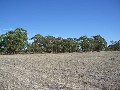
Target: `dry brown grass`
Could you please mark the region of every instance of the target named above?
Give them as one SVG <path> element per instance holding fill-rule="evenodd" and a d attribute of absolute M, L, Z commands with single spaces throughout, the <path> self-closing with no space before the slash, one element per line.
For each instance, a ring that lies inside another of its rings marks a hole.
<path fill-rule="evenodd" d="M 74 53 L 54 54 L 39 54 L 13 55 L 0 55 L 0 90 L 120 90 L 120 52 L 106 52 L 102 51 L 104 52 L 99 52 L 79 53 Z"/>

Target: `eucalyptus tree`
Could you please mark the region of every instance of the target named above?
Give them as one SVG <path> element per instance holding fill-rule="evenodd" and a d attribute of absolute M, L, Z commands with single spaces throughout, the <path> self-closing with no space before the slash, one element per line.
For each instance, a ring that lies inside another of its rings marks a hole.
<path fill-rule="evenodd" d="M 7 33 L 1 35 L 0 40 L 0 44 L 1 52 L 3 52 L 7 54 L 7 53 L 11 53 L 14 52 L 15 48 L 14 44 L 13 46 L 13 41 L 15 37 L 14 34 L 15 36 L 14 31 L 10 30 L 12 31 L 8 31 Z"/>
<path fill-rule="evenodd" d="M 33 42 L 31 46 L 33 52 L 42 53 L 43 51 L 44 46 L 45 48 L 45 40 L 43 36 L 39 34 L 36 34 L 35 36 L 30 39 L 34 41 Z"/>
<path fill-rule="evenodd" d="M 1 41 L 0 46 L 2 50 L 2 52 L 7 53 L 5 54 L 10 54 L 18 52 L 20 52 L 26 49 L 27 39 L 27 31 L 22 28 L 16 28 L 18 29 L 8 31 L 7 33 L 1 35 L 0 40 Z"/>
<path fill-rule="evenodd" d="M 89 44 L 87 36 L 82 36 L 77 40 L 79 40 L 80 46 L 82 51 L 84 52 L 88 51 L 89 45 Z"/>
<path fill-rule="evenodd" d="M 62 42 L 63 38 L 61 37 L 57 37 L 55 40 L 54 45 L 55 49 L 54 47 L 55 51 L 54 49 L 55 53 L 61 53 L 62 51 Z"/>
<path fill-rule="evenodd" d="M 27 30 L 26 30 L 22 28 L 16 28 L 15 31 L 15 36 L 16 34 L 15 40 L 15 44 L 17 44 L 17 47 L 15 47 L 19 50 L 17 51 L 25 50 L 27 47 L 28 40 L 27 42 L 28 39 L 27 34 Z"/>
<path fill-rule="evenodd" d="M 93 35 L 94 43 L 94 51 L 98 51 L 105 50 L 107 46 L 107 42 L 106 41 L 102 36 L 98 35 L 94 36 Z"/>
<path fill-rule="evenodd" d="M 45 44 L 46 52 L 51 53 L 51 52 L 55 52 L 56 45 L 55 40 L 56 38 L 53 36 L 47 35 L 49 36 L 45 36 L 45 42 L 46 46 Z"/>
<path fill-rule="evenodd" d="M 113 45 L 116 51 L 120 51 L 120 40 L 118 41 L 116 41 L 118 42 Z"/>
<path fill-rule="evenodd" d="M 6 35 L 3 34 L 1 35 L 0 36 L 0 52 L 4 52 L 4 42 L 5 44 L 4 40 L 4 36 Z"/>
<path fill-rule="evenodd" d="M 120 40 L 118 41 L 111 41 L 111 46 L 110 44 L 107 48 L 107 50 L 114 51 L 120 51 Z"/>
<path fill-rule="evenodd" d="M 15 51 L 20 47 L 17 47 L 17 43 L 16 40 L 17 36 L 14 31 L 10 30 L 12 31 L 9 31 L 6 33 L 4 39 L 5 37 L 5 41 L 3 42 L 5 42 L 4 47 L 6 49 L 7 53 L 15 53 Z"/>
<path fill-rule="evenodd" d="M 67 43 L 68 52 L 76 52 L 78 48 L 78 43 L 75 41 L 78 39 L 74 38 L 67 38 L 67 42 L 66 45 Z"/>

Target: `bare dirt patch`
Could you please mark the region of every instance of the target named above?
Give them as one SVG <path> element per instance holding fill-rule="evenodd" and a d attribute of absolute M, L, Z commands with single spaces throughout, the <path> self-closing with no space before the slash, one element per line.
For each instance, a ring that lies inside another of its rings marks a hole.
<path fill-rule="evenodd" d="M 79 53 L 74 53 L 54 54 L 39 54 L 13 55 L 0 55 L 0 90 L 120 90 L 120 52 L 106 52 L 102 51 L 104 52 L 99 52 Z"/>

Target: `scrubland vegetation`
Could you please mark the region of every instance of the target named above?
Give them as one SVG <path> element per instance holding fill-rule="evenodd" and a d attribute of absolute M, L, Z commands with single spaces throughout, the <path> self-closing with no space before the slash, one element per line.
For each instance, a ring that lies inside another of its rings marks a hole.
<path fill-rule="evenodd" d="M 107 47 L 107 43 L 105 39 L 101 36 L 99 35 L 93 36 L 90 38 L 86 36 L 81 36 L 78 38 L 68 38 L 56 37 L 48 35 L 49 36 L 43 36 L 39 34 L 37 34 L 29 39 L 28 39 L 27 34 L 27 30 L 26 30 L 22 28 L 16 28 L 15 30 L 11 30 L 5 33 L 0 35 L 0 53 L 3 54 L 9 54 L 26 53 L 61 53 L 70 52 L 68 53 L 75 52 L 81 52 L 98 51 L 120 51 L 120 41 L 111 41 L 112 44 Z M 33 40 L 33 42 L 31 43 L 27 42 L 29 41 L 27 40 Z"/>

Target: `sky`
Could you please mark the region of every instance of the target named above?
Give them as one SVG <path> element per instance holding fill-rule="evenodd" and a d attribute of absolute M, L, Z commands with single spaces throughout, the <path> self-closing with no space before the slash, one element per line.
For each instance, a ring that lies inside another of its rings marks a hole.
<path fill-rule="evenodd" d="M 19 27 L 26 29 L 28 32 L 28 37 L 30 38 L 34 36 L 36 34 L 40 34 L 44 36 L 51 35 L 57 37 L 61 37 L 65 38 L 72 37 L 78 38 L 81 36 L 86 35 L 89 37 L 96 35 L 100 35 L 105 38 L 108 43 L 112 40 L 116 41 L 120 40 L 120 0 L 0 0 L 0 34 L 6 33 L 6 32 L 10 30 L 14 30 Z"/>

